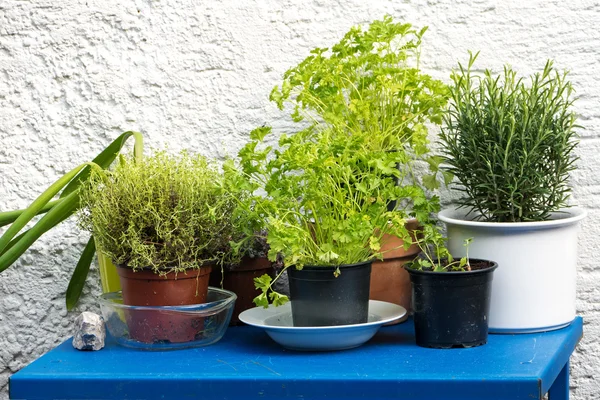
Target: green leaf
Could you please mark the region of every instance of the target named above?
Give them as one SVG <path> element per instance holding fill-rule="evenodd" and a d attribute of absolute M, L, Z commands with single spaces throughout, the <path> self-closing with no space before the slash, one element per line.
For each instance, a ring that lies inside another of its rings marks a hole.
<path fill-rule="evenodd" d="M 269 302 L 266 293 L 261 293 L 253 299 L 254 304 L 259 307 L 261 307 L 268 308 Z"/>
<path fill-rule="evenodd" d="M 279 306 L 283 305 L 289 301 L 289 300 L 288 296 L 272 291 L 269 295 L 269 297 L 273 305 L 278 306 Z"/>
<path fill-rule="evenodd" d="M 90 238 L 84 249 L 73 273 L 66 292 L 66 306 L 69 311 L 73 309 L 77 303 L 82 292 L 90 267 L 92 261 L 95 254 L 95 243 L 93 237 Z"/>
<path fill-rule="evenodd" d="M 363 193 L 368 193 L 367 187 L 364 182 L 357 182 L 355 185 L 356 189 Z"/>
<path fill-rule="evenodd" d="M 3 212 L 0 213 L 0 227 L 13 223 L 23 212 L 28 209 L 22 209 L 18 210 Z M 38 211 L 37 215 L 45 213 L 62 200 L 54 200 L 49 202 Z"/>
<path fill-rule="evenodd" d="M 440 187 L 440 183 L 437 180 L 435 175 L 424 175 L 422 179 L 423 179 L 423 184 L 427 189 L 432 190 L 438 189 Z"/>
<path fill-rule="evenodd" d="M 258 141 L 262 142 L 263 141 L 265 136 L 269 134 L 271 132 L 272 128 L 267 126 L 261 126 L 263 127 L 256 128 L 250 132 L 250 139 L 254 141 Z"/>
<path fill-rule="evenodd" d="M 443 181 L 444 179 L 444 184 L 447 186 L 451 183 L 455 175 L 448 171 L 442 171 Z"/>
<path fill-rule="evenodd" d="M 443 162 L 443 158 L 440 156 L 435 155 L 435 156 L 428 157 L 426 160 L 429 165 L 431 171 L 436 173 L 439 169 L 439 165 Z"/>
<path fill-rule="evenodd" d="M 267 274 L 262 275 L 262 276 L 254 278 L 254 284 L 256 289 L 265 292 L 269 289 L 272 281 L 272 277 Z"/>
<path fill-rule="evenodd" d="M 27 209 L 25 209 L 0 238 L 0 253 L 2 253 L 10 242 L 31 219 L 37 215 L 57 193 L 81 171 L 87 164 L 82 164 L 63 176 L 54 183 L 36 199 L 32 203 Z M 50 210 L 49 212 L 56 207 L 58 207 L 63 203 L 61 202 Z M 0 266 L 0 271 L 3 270 Z M 50 229 L 51 225 L 47 228 Z"/>
<path fill-rule="evenodd" d="M 128 131 L 122 134 L 118 137 L 106 148 L 91 161 L 104 169 L 108 168 L 112 163 L 120 152 L 125 143 L 129 137 L 134 136 L 134 155 L 136 159 L 140 159 L 143 155 L 143 137 L 140 132 Z M 63 198 L 70 194 L 81 186 L 81 183 L 87 180 L 91 171 L 91 167 L 87 165 L 65 188 L 59 197 Z"/>
<path fill-rule="evenodd" d="M 0 272 L 4 271 L 18 259 L 40 236 L 52 228 L 72 214 L 77 208 L 79 204 L 79 198 L 77 192 L 75 192 L 66 197 L 49 211 L 31 228 L 21 237 L 19 241 L 10 247 L 4 246 L 5 250 L 0 256 Z"/>

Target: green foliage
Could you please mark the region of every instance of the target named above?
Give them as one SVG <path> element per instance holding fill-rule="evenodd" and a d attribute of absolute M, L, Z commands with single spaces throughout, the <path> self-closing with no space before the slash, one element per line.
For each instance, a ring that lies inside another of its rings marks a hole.
<path fill-rule="evenodd" d="M 427 157 L 428 150 L 426 122 L 440 125 L 449 94 L 446 85 L 421 72 L 419 68 L 420 47 L 422 38 L 427 29 L 416 30 L 410 24 L 394 23 L 392 17 L 386 16 L 383 20 L 373 21 L 365 31 L 360 26 L 354 27 L 332 49 L 320 48 L 313 49 L 310 55 L 298 65 L 285 73 L 282 85 L 273 89 L 270 97 L 282 110 L 286 101 L 292 103 L 294 120 L 299 121 L 305 118 L 348 135 L 360 134 L 369 136 L 368 147 L 374 152 L 386 150 L 402 152 L 397 158 L 403 166 L 416 157 Z M 437 188 L 437 182 L 431 175 L 422 182 L 430 189 Z"/>
<path fill-rule="evenodd" d="M 393 234 L 410 243 L 411 238 L 405 226 L 407 218 L 416 217 L 423 224 L 429 223 L 431 214 L 439 209 L 438 197 L 427 195 L 426 190 L 436 188 L 439 162 L 429 156 L 426 123 L 440 124 L 448 95 L 446 85 L 419 71 L 419 50 L 424 29 L 417 31 L 408 24 L 393 23 L 391 16 L 375 21 L 365 30 L 359 27 L 352 28 L 341 41 L 330 49 L 317 48 L 300 64 L 285 73 L 282 85 L 273 89 L 271 98 L 282 110 L 287 102 L 293 105 L 292 118 L 296 121 L 307 120 L 311 125 L 296 132 L 281 135 L 276 149 L 265 144 L 272 134 L 270 126 L 258 128 L 250 134 L 251 141 L 239 153 L 240 161 L 239 170 L 231 163 L 229 173 L 239 180 L 238 187 L 244 186 L 256 195 L 241 203 L 247 215 L 257 220 L 263 220 L 268 233 L 269 257 L 272 261 L 282 255 L 286 267 L 301 268 L 305 265 L 336 266 L 361 262 L 382 256 L 380 242 L 385 233 Z M 254 300 L 257 304 L 265 306 L 270 302 L 281 303 L 287 300 L 271 290 L 273 282 L 269 276 L 256 280 L 256 285 L 263 293 Z M 434 174 L 420 179 L 414 171 L 416 163 L 427 160 Z M 391 201 L 399 205 L 395 210 L 389 210 Z"/>
<path fill-rule="evenodd" d="M 471 267 L 469 262 L 468 251 L 468 247 L 472 241 L 472 238 L 466 239 L 464 245 L 467 249 L 466 256 L 456 261 L 446 247 L 446 239 L 443 235 L 439 226 L 433 223 L 422 225 L 422 229 L 416 232 L 416 243 L 421 250 L 421 255 L 405 265 L 405 267 L 420 270 L 437 272 L 460 271 L 470 271 Z"/>
<path fill-rule="evenodd" d="M 156 273 L 165 273 L 199 267 L 211 262 L 222 261 L 229 249 L 229 242 L 234 235 L 231 217 L 236 203 L 233 197 L 225 188 L 222 174 L 202 156 L 193 156 L 183 153 L 178 156 L 170 156 L 163 152 L 159 152 L 152 156 L 138 160 L 123 157 L 112 172 L 94 170 L 82 192 L 82 205 L 86 208 L 80 215 L 81 226 L 93 233 L 99 248 L 117 264 L 133 269 L 150 268 Z"/>
<path fill-rule="evenodd" d="M 11 224 L 0 239 L 0 273 L 11 266 L 42 235 L 67 219 L 79 209 L 79 191 L 81 184 L 87 180 L 92 168 L 108 168 L 113 162 L 126 142 L 131 137 L 135 138 L 134 153 L 137 157 L 141 156 L 143 149 L 143 138 L 139 132 L 128 131 L 122 134 L 89 163 L 82 164 L 63 176 L 42 193 L 28 208 L 22 210 L 8 211 L 0 213 L 0 226 Z M 77 303 L 84 285 L 94 252 L 91 238 L 82 254 L 69 284 L 66 295 L 67 307 L 69 311 Z M 30 228 L 23 231 L 26 225 L 31 222 L 34 217 L 40 214 L 45 214 Z M 59 193 L 59 199 L 51 200 Z"/>
<path fill-rule="evenodd" d="M 255 180 L 266 191 L 266 196 L 257 196 L 252 199 L 254 212 L 266 221 L 270 251 L 269 256 L 273 261 L 278 253 L 284 254 L 286 264 L 301 267 L 305 265 L 337 265 L 357 263 L 372 258 L 379 250 L 379 238 L 390 230 L 403 235 L 395 226 L 403 226 L 408 214 L 404 211 L 388 212 L 387 201 L 410 198 L 417 200 L 416 212 L 428 215 L 430 203 L 419 186 L 396 186 L 395 179 L 400 176 L 400 171 L 394 167 L 398 153 L 384 152 L 377 154 L 362 149 L 369 141 L 365 135 L 356 135 L 349 138 L 331 131 L 318 131 L 310 128 L 281 140 L 279 150 L 271 150 L 273 157 L 259 164 L 252 161 L 252 157 L 242 156 L 242 170 L 254 170 L 249 179 Z M 246 147 L 254 147 L 255 141 Z"/>
<path fill-rule="evenodd" d="M 503 76 L 495 76 L 487 69 L 482 77 L 473 75 L 471 69 L 478 55 L 471 55 L 467 69 L 459 63 L 459 70 L 453 73 L 452 101 L 441 136 L 444 145 L 445 161 L 448 165 L 447 171 L 455 175 L 462 185 L 458 189 L 466 194 L 458 203 L 476 212 L 486 221 L 507 222 L 536 221 L 548 219 L 551 213 L 565 206 L 570 193 L 568 182 L 569 172 L 575 168 L 573 151 L 577 144 L 575 129 L 576 116 L 571 109 L 573 90 L 566 73 L 560 74 L 554 70 L 551 61 L 547 62 L 543 71 L 532 76 L 528 84 L 509 67 L 505 67 Z"/>
<path fill-rule="evenodd" d="M 404 209 L 388 211 L 388 201 L 396 200 L 411 205 L 410 214 L 424 221 L 428 221 L 430 213 L 438 209 L 438 198 L 429 199 L 423 188 L 416 184 L 399 186 L 395 182 L 405 176 L 395 166 L 401 156 L 400 152 L 374 152 L 369 149 L 369 137 L 365 135 L 348 136 L 332 129 L 320 130 L 311 127 L 289 136 L 281 136 L 277 150 L 253 140 L 240 151 L 240 165 L 237 169 L 233 163 L 226 164 L 226 173 L 230 182 L 238 180 L 237 187 L 246 187 L 251 191 L 261 190 L 241 204 L 247 218 L 264 221 L 269 245 L 269 259 L 275 261 L 278 255 L 282 255 L 286 266 L 301 268 L 305 265 L 335 266 L 357 263 L 381 256 L 380 241 L 383 234 L 390 233 L 411 241 L 404 224 L 410 213 Z M 256 299 L 257 304 L 268 305 L 267 292 L 271 301 L 282 302 L 286 300 L 270 290 L 272 281 L 265 276 L 265 281 L 257 282 L 257 286 L 264 293 Z"/>

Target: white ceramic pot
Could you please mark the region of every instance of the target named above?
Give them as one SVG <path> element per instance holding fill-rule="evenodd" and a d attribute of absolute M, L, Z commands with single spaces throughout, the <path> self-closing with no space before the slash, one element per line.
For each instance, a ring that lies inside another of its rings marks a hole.
<path fill-rule="evenodd" d="M 577 240 L 578 222 L 586 216 L 586 211 L 578 208 L 568 208 L 559 213 L 553 214 L 550 220 L 537 222 L 505 223 L 473 221 L 474 215 L 467 215 L 465 210 L 450 209 L 439 212 L 439 219 L 446 223 L 448 231 L 448 250 L 457 258 L 465 255 L 464 239 L 473 238 L 469 251 L 469 257 L 492 260 L 499 264 L 493 278 L 489 325 L 490 332 L 499 333 L 526 333 L 552 330 L 567 326 L 576 316 Z"/>

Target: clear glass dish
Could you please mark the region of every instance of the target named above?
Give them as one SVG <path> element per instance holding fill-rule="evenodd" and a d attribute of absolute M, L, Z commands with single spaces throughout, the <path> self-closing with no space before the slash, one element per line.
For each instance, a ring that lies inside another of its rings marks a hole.
<path fill-rule="evenodd" d="M 100 302 L 101 309 L 109 334 L 116 339 L 117 343 L 126 347 L 149 350 L 167 350 L 206 346 L 214 343 L 221 339 L 229 324 L 233 311 L 236 297 L 235 293 L 221 289 L 209 287 L 208 291 L 207 302 L 202 304 L 182 306 L 132 306 L 123 304 L 121 291 L 102 294 Z"/>

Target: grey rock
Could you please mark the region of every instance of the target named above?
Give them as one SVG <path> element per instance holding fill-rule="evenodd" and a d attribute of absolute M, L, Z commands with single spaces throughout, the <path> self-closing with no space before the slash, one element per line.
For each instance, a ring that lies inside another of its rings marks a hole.
<path fill-rule="evenodd" d="M 290 295 L 288 275 L 288 274 L 286 270 L 273 285 L 273 289 L 281 294 L 287 295 L 288 296 Z M 279 272 L 280 271 L 276 271 L 276 277 Z"/>
<path fill-rule="evenodd" d="M 83 312 L 75 319 L 75 330 L 72 343 L 74 348 L 81 350 L 99 350 L 104 347 L 106 334 L 105 323 L 102 317 L 92 312 Z"/>

